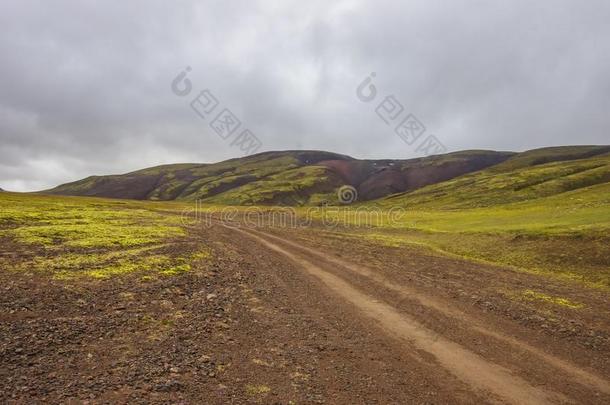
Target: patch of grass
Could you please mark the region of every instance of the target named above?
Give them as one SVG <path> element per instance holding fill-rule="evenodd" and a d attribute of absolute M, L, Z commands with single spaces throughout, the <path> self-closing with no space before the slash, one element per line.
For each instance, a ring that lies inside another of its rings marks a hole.
<path fill-rule="evenodd" d="M 60 246 L 93 248 L 100 247 L 111 247 L 115 246 L 125 248 L 145 245 L 157 242 L 165 238 L 184 236 L 184 229 L 174 226 L 135 224 L 127 221 L 117 221 L 113 223 L 98 223 L 92 220 L 81 223 L 59 224 L 53 225 L 24 226 L 9 232 L 17 241 L 32 244 L 39 244 L 49 246 Z"/>
<path fill-rule="evenodd" d="M 457 209 L 447 210 L 408 208 L 369 204 L 351 206 L 339 208 L 331 207 L 314 210 L 299 209 L 300 215 L 311 215 L 316 219 L 336 220 L 340 224 L 367 225 L 399 229 L 411 229 L 436 232 L 485 233 L 496 233 L 518 235 L 531 235 L 554 236 L 568 235 L 585 237 L 607 235 L 610 230 L 610 184 L 609 182 L 551 196 L 523 202 L 498 204 L 488 207 Z"/>
<path fill-rule="evenodd" d="M 567 298 L 558 297 L 554 297 L 540 292 L 536 292 L 532 290 L 525 290 L 519 295 L 526 300 L 535 301 L 539 301 L 572 309 L 579 309 L 584 307 L 584 304 L 578 303 L 571 300 Z"/>
<path fill-rule="evenodd" d="M 15 271 L 30 271 L 45 272 L 51 274 L 53 278 L 67 280 L 82 277 L 87 277 L 99 279 L 104 279 L 136 272 L 171 276 L 190 271 L 193 263 L 210 257 L 209 252 L 201 252 L 193 254 L 185 254 L 174 256 L 158 252 L 164 245 L 135 249 L 124 249 L 102 253 L 68 253 L 64 252 L 50 256 L 38 256 L 12 267 Z M 151 280 L 153 276 L 143 276 L 142 280 Z"/>
<path fill-rule="evenodd" d="M 268 394 L 271 390 L 271 388 L 265 385 L 259 385 L 247 384 L 245 387 L 245 391 L 248 396 L 255 396 L 264 395 Z"/>
<path fill-rule="evenodd" d="M 499 234 L 436 232 L 393 230 L 380 228 L 369 230 L 342 231 L 335 236 L 340 237 L 341 234 L 361 240 L 369 240 L 380 245 L 398 248 L 407 246 L 424 249 L 441 255 L 452 256 L 483 263 L 506 266 L 518 271 L 566 281 L 576 282 L 595 289 L 610 290 L 610 238 L 541 237 L 537 236 L 519 237 L 507 234 Z"/>
<path fill-rule="evenodd" d="M 70 279 L 78 277 L 88 277 L 102 279 L 136 272 L 155 273 L 161 275 L 175 275 L 191 270 L 191 263 L 208 258 L 210 253 L 205 248 L 193 253 L 181 253 L 183 249 L 169 250 L 165 247 L 170 242 L 185 243 L 186 233 L 178 205 L 118 201 L 89 198 L 43 196 L 30 194 L 0 193 L 0 236 L 12 241 L 29 253 L 12 262 L 3 259 L 3 267 L 10 270 L 45 272 L 58 279 Z"/>

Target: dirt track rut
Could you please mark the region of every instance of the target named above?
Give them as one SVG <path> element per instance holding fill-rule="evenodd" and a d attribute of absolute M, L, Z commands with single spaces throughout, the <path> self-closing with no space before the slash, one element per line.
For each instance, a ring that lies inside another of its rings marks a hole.
<path fill-rule="evenodd" d="M 517 372 L 494 362 L 443 336 L 430 329 L 404 311 L 398 309 L 361 290 L 350 281 L 350 274 L 361 276 L 388 289 L 406 295 L 460 322 L 468 323 L 470 328 L 480 334 L 483 338 L 499 340 L 508 345 L 530 352 L 536 360 L 544 362 L 549 370 L 556 369 L 574 378 L 591 390 L 610 394 L 610 385 L 602 378 L 517 339 L 491 330 L 467 315 L 431 297 L 421 294 L 407 286 L 397 285 L 380 275 L 363 266 L 343 260 L 323 252 L 259 230 L 230 228 L 252 239 L 297 264 L 309 274 L 321 280 L 327 288 L 374 321 L 375 325 L 397 340 L 398 344 L 430 354 L 440 366 L 476 391 L 485 395 L 493 402 L 502 402 L 518 404 L 573 403 L 579 402 L 578 398 L 570 397 L 551 387 L 534 384 Z"/>

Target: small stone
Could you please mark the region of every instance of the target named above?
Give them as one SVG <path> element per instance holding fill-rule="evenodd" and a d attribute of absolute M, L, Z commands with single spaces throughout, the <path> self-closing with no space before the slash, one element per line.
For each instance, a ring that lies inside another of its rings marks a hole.
<path fill-rule="evenodd" d="M 157 391 L 164 392 L 176 391 L 180 389 L 181 385 L 180 382 L 174 380 L 170 380 L 156 385 L 155 388 Z"/>

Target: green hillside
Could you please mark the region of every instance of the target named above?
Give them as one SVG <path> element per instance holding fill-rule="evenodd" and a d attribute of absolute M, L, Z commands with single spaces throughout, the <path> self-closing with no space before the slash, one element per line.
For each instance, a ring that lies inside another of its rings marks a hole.
<path fill-rule="evenodd" d="M 451 180 L 427 186 L 411 192 L 393 195 L 379 201 L 380 206 L 399 206 L 411 208 L 453 209 L 460 208 L 486 207 L 556 195 L 570 191 L 610 182 L 610 147 L 566 147 L 564 148 L 547 148 L 521 153 L 500 164 L 481 171 L 464 175 Z"/>
<path fill-rule="evenodd" d="M 234 159 L 212 164 L 181 164 L 158 166 L 121 175 L 103 176 L 92 176 L 79 181 L 62 185 L 44 192 L 48 194 L 119 198 L 143 200 L 177 200 L 190 201 L 199 200 L 212 203 L 242 205 L 316 205 L 333 204 L 337 202 L 336 191 L 340 186 L 348 184 L 357 187 L 361 200 L 370 200 L 406 190 L 411 190 L 485 168 L 502 162 L 515 154 L 508 152 L 482 151 L 466 151 L 409 160 L 361 160 L 333 153 L 316 151 L 286 151 L 282 152 L 267 152 L 247 157 Z"/>
<path fill-rule="evenodd" d="M 498 165 L 431 185 L 409 192 L 396 194 L 382 199 L 350 206 L 348 211 L 328 209 L 316 217 L 326 216 L 326 223 L 348 224 L 354 237 L 369 239 L 381 244 L 399 248 L 406 245 L 417 246 L 439 253 L 511 266 L 519 270 L 580 282 L 592 287 L 610 290 L 610 155 L 608 147 L 564 147 L 540 149 L 519 154 Z M 392 208 L 404 209 L 401 215 L 392 214 Z"/>
<path fill-rule="evenodd" d="M 580 146 L 566 146 L 550 147 L 535 149 L 523 152 L 516 155 L 504 162 L 495 166 L 493 171 L 498 172 L 505 172 L 511 170 L 559 161 L 567 161 L 571 160 L 584 159 L 608 153 L 610 153 L 610 146 L 606 145 L 584 145 Z"/>

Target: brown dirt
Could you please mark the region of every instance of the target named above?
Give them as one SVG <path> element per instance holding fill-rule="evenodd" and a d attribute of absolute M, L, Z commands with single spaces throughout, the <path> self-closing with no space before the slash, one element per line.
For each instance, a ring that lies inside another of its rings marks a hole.
<path fill-rule="evenodd" d="M 432 184 L 451 179 L 464 174 L 480 170 L 502 162 L 509 158 L 509 154 L 482 154 L 478 155 L 472 155 L 461 160 L 439 162 L 433 164 L 425 159 L 416 159 L 403 161 L 399 160 L 325 160 L 317 164 L 327 167 L 343 179 L 345 183 L 356 186 L 360 200 L 372 200 L 396 193 L 414 190 Z"/>
<path fill-rule="evenodd" d="M 214 251 L 214 259 L 187 274 L 144 282 L 136 274 L 104 281 L 56 281 L 43 274 L 16 274 L 0 269 L 0 396 L 2 403 L 292 403 L 362 404 L 381 403 L 610 403 L 607 294 L 504 269 L 428 254 L 422 250 L 387 248 L 366 241 L 340 237 L 319 229 L 232 229 L 216 223 L 210 228 L 193 229 L 193 234 Z M 587 304 L 583 310 L 551 309 L 541 304 L 517 303 L 497 292 L 535 286 L 562 295 L 577 294 Z M 561 332 L 554 321 L 568 329 Z"/>

